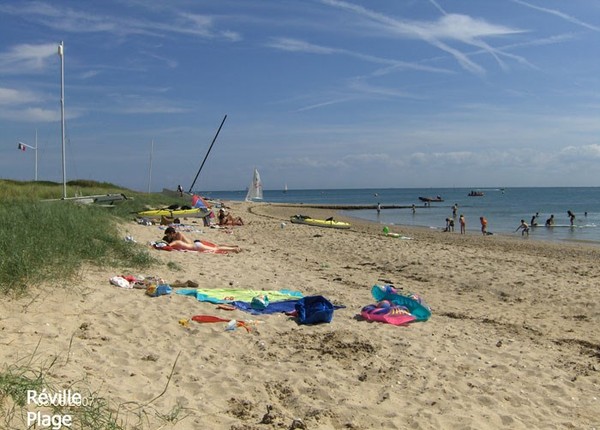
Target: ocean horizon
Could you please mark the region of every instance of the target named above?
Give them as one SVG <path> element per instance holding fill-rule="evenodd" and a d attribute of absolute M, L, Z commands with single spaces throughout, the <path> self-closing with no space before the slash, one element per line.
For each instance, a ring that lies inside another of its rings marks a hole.
<path fill-rule="evenodd" d="M 488 221 L 488 231 L 497 234 L 521 236 L 520 232 L 515 232 L 522 218 L 529 224 L 536 213 L 538 226 L 530 229 L 529 239 L 555 241 L 576 241 L 600 245 L 600 187 L 522 187 L 516 188 L 482 187 L 478 188 L 383 188 L 347 189 L 263 190 L 263 202 L 316 205 L 355 206 L 368 206 L 362 209 L 340 209 L 344 215 L 390 226 L 413 226 L 444 230 L 446 218 L 453 218 L 453 205 L 458 207 L 455 220 L 455 234 L 459 233 L 458 216 L 463 213 L 467 222 L 467 233 L 480 232 L 479 216 L 484 216 Z M 246 190 L 199 192 L 204 196 L 215 199 L 241 201 L 245 199 Z M 439 196 L 444 200 L 426 205 L 418 198 Z M 555 226 L 551 228 L 544 227 L 545 220 L 554 214 Z M 571 210 L 576 216 L 573 227 L 566 212 Z M 469 196 L 470 191 L 480 191 L 484 195 L 476 197 Z M 383 208 L 378 214 L 375 208 L 379 203 Z M 310 208 L 306 208 L 303 214 L 310 214 Z M 410 209 L 415 204 L 415 210 Z"/>

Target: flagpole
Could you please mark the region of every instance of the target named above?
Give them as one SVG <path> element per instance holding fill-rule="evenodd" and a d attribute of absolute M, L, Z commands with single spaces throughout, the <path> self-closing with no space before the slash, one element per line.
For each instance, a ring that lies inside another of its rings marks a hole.
<path fill-rule="evenodd" d="M 152 192 L 151 191 L 151 184 L 152 174 L 152 170 L 153 152 L 154 142 L 152 139 L 151 145 L 151 149 L 149 163 L 149 170 L 148 189 L 148 193 Z"/>
<path fill-rule="evenodd" d="M 35 180 L 37 183 L 38 177 L 38 133 L 36 128 L 35 139 Z"/>
<path fill-rule="evenodd" d="M 65 129 L 64 106 L 64 45 L 62 40 L 58 46 L 58 54 L 61 59 L 61 100 L 60 98 L 61 106 L 61 124 L 62 146 L 62 165 L 63 187 L 63 199 L 66 199 L 67 195 L 66 190 L 66 173 L 65 150 Z"/>
<path fill-rule="evenodd" d="M 29 145 L 21 141 L 18 141 L 18 149 L 25 151 L 25 148 L 29 148 L 35 151 L 35 171 L 34 180 L 37 181 L 38 179 L 38 153 L 37 132 L 37 128 L 36 130 L 35 143 L 35 147 Z"/>

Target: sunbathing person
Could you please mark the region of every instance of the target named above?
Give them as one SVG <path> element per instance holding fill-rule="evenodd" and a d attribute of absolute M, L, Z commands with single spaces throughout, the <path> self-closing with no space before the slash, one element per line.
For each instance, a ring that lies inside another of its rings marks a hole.
<path fill-rule="evenodd" d="M 219 223 L 220 226 L 224 226 L 231 225 L 231 226 L 238 225 L 244 225 L 243 221 L 241 217 L 235 217 L 235 218 L 229 213 L 227 213 L 221 208 L 218 215 Z"/>
<path fill-rule="evenodd" d="M 210 242 L 197 240 L 193 241 L 180 232 L 178 232 L 172 227 L 168 227 L 165 231 L 165 241 L 168 242 L 170 247 L 177 250 L 187 250 L 215 252 L 240 252 L 241 250 L 240 246 L 230 245 L 218 245 Z"/>

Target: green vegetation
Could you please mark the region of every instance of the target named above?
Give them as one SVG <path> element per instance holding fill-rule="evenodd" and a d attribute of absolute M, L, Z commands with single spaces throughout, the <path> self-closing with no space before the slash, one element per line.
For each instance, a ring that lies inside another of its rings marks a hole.
<path fill-rule="evenodd" d="M 38 284 L 46 279 L 51 279 L 55 282 L 73 277 L 84 263 L 142 268 L 149 266 L 153 261 L 148 252 L 134 244 L 124 241 L 118 230 L 119 223 L 132 218 L 132 214 L 148 206 L 163 207 L 178 202 L 161 194 L 136 193 L 108 183 L 99 183 L 91 181 L 73 181 L 68 183 L 68 196 L 119 193 L 125 194 L 129 200 L 115 203 L 114 208 L 109 209 L 92 205 L 82 205 L 67 201 L 42 201 L 46 199 L 58 199 L 62 194 L 62 184 L 50 182 L 22 182 L 0 179 L 0 218 L 2 222 L 0 233 L 0 293 L 20 294 L 26 291 L 28 286 Z"/>
<path fill-rule="evenodd" d="M 176 359 L 163 392 L 149 402 L 142 404 L 135 402 L 116 404 L 102 397 L 99 392 L 90 391 L 86 381 L 79 381 L 69 386 L 53 384 L 51 375 L 59 373 L 63 364 L 57 355 L 51 359 L 49 363 L 34 363 L 37 349 L 32 355 L 15 364 L 5 365 L 0 369 L 0 428 L 33 428 L 27 425 L 27 414 L 40 410 L 45 414 L 60 417 L 69 416 L 73 422 L 71 428 L 86 429 L 118 430 L 147 428 L 149 419 L 153 414 L 159 423 L 174 424 L 188 417 L 188 411 L 178 404 L 166 412 L 161 412 L 151 404 L 166 392 L 178 359 Z M 55 396 L 68 390 L 81 396 L 81 402 L 57 401 L 44 408 L 27 402 L 29 390 Z"/>
<path fill-rule="evenodd" d="M 50 199 L 61 199 L 63 185 L 51 182 L 22 182 L 0 179 L 0 295 L 19 295 L 27 292 L 30 287 L 48 280 L 58 284 L 77 274 L 83 264 L 144 269 L 154 262 L 147 250 L 137 244 L 125 241 L 119 224 L 132 221 L 134 213 L 149 207 L 165 207 L 175 203 L 182 204 L 181 200 L 161 194 L 137 193 L 112 184 L 89 181 L 72 181 L 67 184 L 68 197 L 120 193 L 127 195 L 127 200 L 115 203 L 113 208 L 79 204 L 72 201 L 44 201 Z M 0 428 L 32 428 L 27 423 L 27 414 L 34 410 L 51 416 L 72 417 L 74 429 L 148 429 L 151 417 L 163 424 L 174 424 L 188 416 L 185 408 L 178 404 L 167 411 L 159 411 L 152 404 L 166 392 L 178 359 L 176 359 L 163 392 L 149 402 L 142 404 L 131 402 L 115 404 L 102 397 L 99 392 L 88 389 L 88 381 L 78 381 L 68 386 L 54 382 L 64 363 L 57 357 L 50 357 L 49 363 L 35 364 L 37 347 L 32 356 L 12 364 L 3 364 L 0 368 Z M 89 400 L 85 404 L 76 406 L 60 404 L 37 408 L 27 403 L 27 390 L 55 394 L 66 389 L 73 390 Z M 64 366 L 68 363 L 68 353 Z"/>

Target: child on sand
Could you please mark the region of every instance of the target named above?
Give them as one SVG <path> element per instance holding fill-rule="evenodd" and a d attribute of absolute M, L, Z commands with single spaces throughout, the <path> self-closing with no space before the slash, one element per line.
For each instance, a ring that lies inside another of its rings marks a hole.
<path fill-rule="evenodd" d="M 459 217 L 460 229 L 460 234 L 465 234 L 466 232 L 466 222 L 465 218 L 463 214 L 462 213 Z"/>

